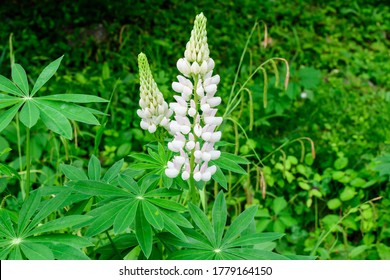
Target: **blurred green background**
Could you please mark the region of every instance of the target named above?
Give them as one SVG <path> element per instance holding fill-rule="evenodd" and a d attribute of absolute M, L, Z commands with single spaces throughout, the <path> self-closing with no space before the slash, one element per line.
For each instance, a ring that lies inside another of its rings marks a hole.
<path fill-rule="evenodd" d="M 289 88 L 285 91 L 280 85 L 275 87 L 275 77 L 271 67 L 266 68 L 268 73 L 267 108 L 263 106 L 264 77 L 256 74 L 248 86 L 253 100 L 254 122 L 252 129 L 249 125 L 249 97 L 244 97 L 243 106 L 235 111 L 234 116 L 247 132 L 247 139 L 240 130 L 236 138 L 234 126 L 227 122 L 222 140 L 237 144 L 232 150 L 252 159 L 252 147 L 264 160 L 260 169 L 249 167 L 249 177 L 233 177 L 228 203 L 234 210 L 255 203 L 260 205 L 257 220 L 257 230 L 286 232 L 286 236 L 276 249 L 282 253 L 307 254 L 314 250 L 321 259 L 390 259 L 390 198 L 389 185 L 390 163 L 390 5 L 385 1 L 203 1 L 152 0 L 147 1 L 20 1 L 14 0 L 0 6 L 0 75 L 10 76 L 9 40 L 11 33 L 16 62 L 22 64 L 33 81 L 46 64 L 64 54 L 65 58 L 55 78 L 45 89 L 51 93 L 80 93 L 98 95 L 107 99 L 114 92 L 99 154 L 102 163 L 107 166 L 134 151 L 142 151 L 151 136 L 139 129 L 139 120 L 135 112 L 138 106 L 139 87 L 137 63 L 137 55 L 142 51 L 147 55 L 159 87 L 168 101 L 172 100 L 171 84 L 178 72 L 175 67 L 177 59 L 183 56 L 195 15 L 203 11 L 208 20 L 208 41 L 212 57 L 216 63 L 215 72 L 222 76 L 218 93 L 227 101 L 241 55 L 250 32 L 255 23 L 260 23 L 250 41 L 237 84 L 244 82 L 257 66 L 269 58 L 280 57 L 288 61 L 291 70 Z M 57 174 L 59 163 L 72 161 L 83 165 L 93 151 L 93 142 L 97 129 L 80 124 L 75 128 L 78 134 L 76 141 L 68 143 L 37 129 L 33 132 L 34 168 L 41 171 L 34 178 L 36 186 L 56 184 L 62 180 Z M 0 137 L 0 150 L 16 145 L 15 128 L 11 125 Z M 0 178 L 1 195 L 10 194 L 17 196 L 17 189 L 13 182 Z M 0 157 L 0 161 L 18 167 L 18 154 L 14 151 Z M 261 173 L 267 185 L 267 197 L 263 199 L 260 183 Z M 281 79 L 286 70 L 282 63 L 278 63 Z M 268 31 L 268 38 L 263 37 L 265 24 Z M 318 240 L 323 240 L 317 249 Z M 301 138 L 306 136 L 311 142 Z"/>

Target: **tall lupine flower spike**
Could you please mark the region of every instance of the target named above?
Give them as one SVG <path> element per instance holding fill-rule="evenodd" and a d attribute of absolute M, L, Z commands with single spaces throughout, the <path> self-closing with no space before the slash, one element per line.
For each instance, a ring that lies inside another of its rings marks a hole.
<path fill-rule="evenodd" d="M 138 54 L 138 62 L 140 78 L 140 97 L 139 104 L 141 108 L 137 110 L 138 116 L 142 119 L 140 125 L 142 129 L 147 130 L 151 133 L 155 132 L 158 126 L 162 126 L 169 131 L 169 118 L 173 112 L 168 108 L 168 104 L 166 103 L 162 94 L 158 88 L 156 83 L 153 78 L 146 55 L 143 53 Z"/>
<path fill-rule="evenodd" d="M 192 178 L 196 181 L 209 181 L 217 169 L 215 165 L 210 165 L 210 161 L 218 159 L 220 155 L 220 151 L 214 149 L 214 144 L 221 139 L 221 131 L 214 131 L 222 122 L 222 117 L 216 117 L 217 107 L 221 102 L 221 98 L 215 96 L 220 79 L 219 75 L 212 76 L 215 63 L 209 56 L 209 50 L 207 42 L 206 19 L 202 13 L 196 16 L 190 39 L 186 46 L 184 57 L 179 59 L 176 66 L 182 75 L 177 76 L 178 82 L 174 82 L 172 85 L 173 90 L 179 94 L 174 96 L 176 102 L 170 103 L 170 107 L 174 112 L 174 120 L 171 121 L 170 126 L 171 133 L 174 135 L 174 139 L 168 143 L 168 148 L 172 151 L 177 153 L 172 160 L 168 162 L 165 174 L 169 177 L 173 178 L 181 174 L 182 179 L 187 180 Z"/>

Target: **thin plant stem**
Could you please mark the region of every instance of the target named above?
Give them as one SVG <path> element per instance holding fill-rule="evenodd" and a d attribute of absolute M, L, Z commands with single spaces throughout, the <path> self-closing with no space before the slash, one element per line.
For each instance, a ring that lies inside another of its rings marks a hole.
<path fill-rule="evenodd" d="M 17 144 L 19 160 L 19 168 L 21 174 L 23 171 L 22 152 L 21 144 L 20 127 L 19 117 L 19 113 L 17 113 L 15 118 L 16 126 Z M 23 199 L 25 198 L 24 180 L 23 176 L 21 176 L 20 183 L 20 187 Z"/>
<path fill-rule="evenodd" d="M 25 197 L 26 199 L 29 197 L 30 189 L 30 178 L 31 160 L 30 141 L 30 130 L 27 126 L 26 128 L 26 172 L 25 191 Z"/>
<path fill-rule="evenodd" d="M 105 232 L 107 237 L 109 240 L 112 247 L 114 251 L 122 261 L 123 259 L 123 258 L 116 246 L 107 230 Z"/>

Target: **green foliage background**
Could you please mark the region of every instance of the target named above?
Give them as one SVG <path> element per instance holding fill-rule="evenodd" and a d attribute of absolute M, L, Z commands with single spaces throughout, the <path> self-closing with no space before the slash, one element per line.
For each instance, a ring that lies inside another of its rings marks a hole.
<path fill-rule="evenodd" d="M 75 124 L 75 142 L 67 142 L 38 130 L 32 132 L 33 169 L 38 170 L 32 178 L 36 186 L 60 184 L 64 179 L 60 174 L 60 163 L 72 161 L 75 166 L 86 166 L 90 154 L 96 153 L 103 166 L 107 167 L 132 152 L 145 151 L 144 145 L 151 137 L 139 128 L 139 120 L 135 112 L 138 106 L 138 83 L 137 54 L 142 51 L 148 55 L 157 83 L 167 99 L 171 101 L 170 85 L 177 73 L 175 67 L 177 59 L 182 57 L 195 14 L 203 12 L 208 19 L 208 36 L 211 54 L 216 63 L 216 71 L 221 77 L 220 94 L 226 102 L 246 39 L 256 21 L 262 21 L 250 43 L 240 75 L 247 78 L 258 64 L 272 57 L 283 57 L 289 62 L 291 71 L 289 87 L 286 91 L 274 85 L 275 78 L 271 67 L 267 68 L 268 74 L 267 108 L 263 106 L 263 77 L 257 74 L 248 88 L 253 99 L 253 128 L 250 124 L 249 98 L 245 97 L 243 106 L 235 111 L 233 117 L 240 121 L 249 138 L 228 122 L 222 140 L 237 144 L 229 149 L 252 159 L 252 148 L 260 155 L 264 165 L 248 168 L 250 176 L 234 176 L 230 183 L 227 204 L 239 214 L 240 209 L 254 204 L 259 206 L 256 216 L 258 230 L 283 232 L 288 237 L 278 244 L 277 251 L 284 254 L 306 254 L 313 252 L 323 259 L 390 259 L 390 196 L 389 192 L 390 156 L 390 78 L 390 6 L 383 1 L 175 1 L 152 0 L 148 1 L 78 1 L 74 3 L 49 1 L 12 1 L 0 7 L 0 74 L 9 77 L 9 37 L 12 32 L 16 62 L 25 66 L 31 80 L 35 80 L 42 68 L 55 58 L 65 55 L 56 80 L 44 87 L 48 92 L 92 94 L 108 99 L 113 96 L 98 153 L 94 144 L 97 128 L 92 129 L 82 124 Z M 16 145 L 16 130 L 10 125 L 0 137 L 0 152 Z M 0 177 L 0 190 L 3 196 L 18 197 L 18 190 L 12 181 Z M 18 169 L 19 158 L 16 150 L 0 155 L 0 161 Z M 268 45 L 264 47 L 264 27 L 265 23 L 268 30 Z M 7 197 L 7 204 L 17 208 L 17 200 Z M 267 194 L 264 199 L 261 180 L 265 181 Z M 105 104 L 96 104 L 95 108 L 105 111 Z M 131 164 L 132 158 L 126 157 L 126 164 Z M 286 70 L 278 64 L 281 72 Z"/>

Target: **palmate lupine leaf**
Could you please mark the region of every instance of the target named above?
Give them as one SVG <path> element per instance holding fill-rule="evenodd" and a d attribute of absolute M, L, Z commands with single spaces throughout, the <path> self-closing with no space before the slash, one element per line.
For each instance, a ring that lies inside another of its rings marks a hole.
<path fill-rule="evenodd" d="M 87 214 L 94 217 L 86 233 L 87 236 L 94 236 L 112 227 L 117 235 L 131 227 L 136 233 L 136 237 L 144 255 L 148 258 L 150 256 L 153 245 L 153 230 L 158 231 L 167 231 L 178 238 L 186 238 L 181 229 L 193 226 L 179 213 L 187 210 L 182 205 L 169 199 L 182 193 L 183 192 L 176 189 L 162 187 L 157 189 L 157 186 L 160 181 L 160 176 L 156 175 L 151 175 L 145 176 L 137 183 L 131 175 L 133 172 L 120 171 L 123 164 L 123 160 L 119 161 L 109 168 L 105 175 L 101 178 L 100 173 L 100 169 L 95 167 L 100 166 L 97 159 L 91 159 L 89 166 L 89 177 L 95 178 L 99 177 L 99 180 L 76 180 L 69 182 L 72 191 L 92 197 L 96 196 L 111 201 L 105 204 L 101 203 Z M 84 175 L 75 175 L 80 171 L 75 172 L 73 168 L 62 167 L 65 173 L 70 173 L 70 177 L 77 178 Z"/>
<path fill-rule="evenodd" d="M 225 230 L 227 213 L 227 206 L 223 192 L 220 192 L 216 198 L 212 211 L 212 224 L 207 220 L 207 216 L 197 207 L 193 205 L 189 205 L 190 215 L 200 232 L 193 229 L 186 229 L 182 231 L 187 236 L 187 241 L 179 240 L 165 232 L 164 242 L 182 249 L 173 252 L 169 255 L 168 259 L 213 259 L 217 260 L 244 259 L 291 259 L 291 257 L 283 256 L 270 251 L 257 249 L 252 246 L 265 243 L 281 238 L 284 234 L 276 233 L 261 233 L 247 234 L 245 231 L 254 218 L 258 208 L 254 206 L 248 208 L 232 221 L 229 227 Z"/>
<path fill-rule="evenodd" d="M 99 111 L 90 108 L 82 107 L 73 103 L 85 103 L 108 102 L 108 101 L 100 97 L 81 94 L 57 94 L 41 97 L 35 97 L 35 95 L 50 79 L 56 72 L 62 60 L 63 56 L 62 56 L 45 67 L 37 79 L 30 94 L 29 87 L 26 73 L 22 66 L 18 64 L 13 64 L 11 73 L 12 81 L 0 75 L 0 90 L 11 95 L 0 94 L 0 109 L 6 108 L 12 106 L 4 112 L 0 112 L 1 116 L 0 123 L 0 132 L 5 129 L 20 110 L 20 121 L 28 128 L 32 128 L 41 119 L 46 127 L 56 133 L 68 139 L 73 139 L 73 132 L 71 124 L 69 120 L 76 121 L 92 125 L 98 125 L 100 124 L 95 115 L 105 115 Z"/>
<path fill-rule="evenodd" d="M 73 259 L 89 259 L 79 248 L 94 245 L 84 238 L 77 236 L 62 234 L 47 234 L 55 231 L 79 227 L 83 224 L 87 224 L 92 217 L 79 215 L 61 217 L 47 222 L 43 222 L 47 217 L 63 207 L 66 200 L 70 193 L 68 190 L 57 193 L 54 198 L 42 201 L 42 197 L 40 189 L 31 192 L 30 198 L 25 200 L 19 213 L 19 217 L 16 226 L 10 218 L 6 209 L 0 209 L 0 221 L 2 226 L 0 229 L 0 235 L 3 239 L 0 243 L 0 259 L 37 259 L 41 260 L 60 259 L 70 255 L 74 257 Z M 64 247 L 66 254 L 62 255 L 57 252 L 59 247 Z"/>

